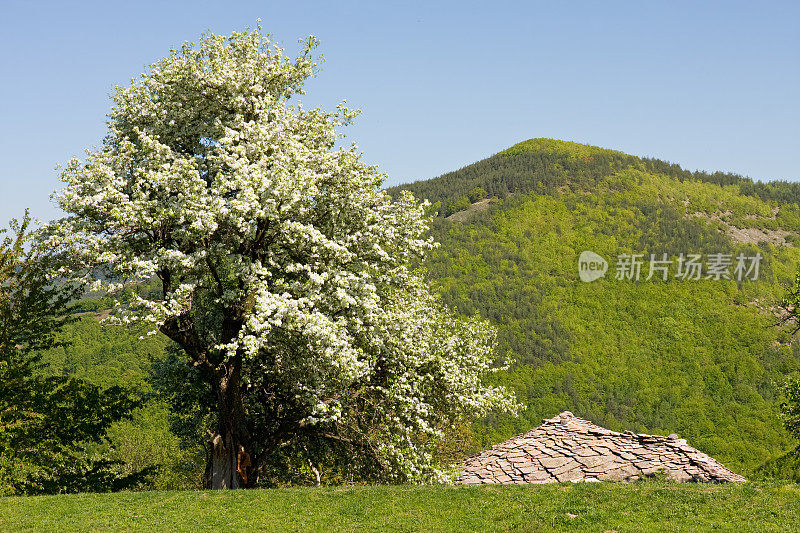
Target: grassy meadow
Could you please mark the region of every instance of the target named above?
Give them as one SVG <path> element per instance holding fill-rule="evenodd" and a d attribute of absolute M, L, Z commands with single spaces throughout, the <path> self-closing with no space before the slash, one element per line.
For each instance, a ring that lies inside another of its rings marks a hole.
<path fill-rule="evenodd" d="M 0 531 L 343 531 L 620 531 L 793 531 L 800 525 L 800 485 L 751 483 L 738 485 L 682 484 L 655 481 L 629 484 L 558 484 L 539 486 L 491 486 L 467 487 L 423 486 L 370 486 L 327 488 L 297 488 L 215 492 L 199 491 L 163 491 L 0 498 Z"/>

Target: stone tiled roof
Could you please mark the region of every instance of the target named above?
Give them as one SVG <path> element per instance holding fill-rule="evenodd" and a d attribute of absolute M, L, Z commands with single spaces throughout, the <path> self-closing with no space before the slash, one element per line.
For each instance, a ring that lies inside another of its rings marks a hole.
<path fill-rule="evenodd" d="M 745 478 L 733 472 L 709 456 L 689 446 L 675 435 L 665 436 L 614 432 L 577 417 L 567 411 L 551 419 L 544 420 L 542 425 L 484 451 L 465 460 L 460 482 L 464 484 L 532 484 L 573 481 L 631 481 L 650 476 L 660 471 L 676 481 L 745 482 Z"/>

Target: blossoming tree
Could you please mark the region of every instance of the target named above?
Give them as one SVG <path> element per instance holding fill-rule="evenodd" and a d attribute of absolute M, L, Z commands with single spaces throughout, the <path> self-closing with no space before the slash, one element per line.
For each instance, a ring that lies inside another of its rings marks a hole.
<path fill-rule="evenodd" d="M 72 275 L 104 273 L 102 286 L 111 291 L 121 282 L 159 278 L 163 290 L 157 298 L 140 297 L 117 314 L 123 320 L 144 320 L 178 344 L 208 386 L 215 406 L 216 426 L 209 428 L 207 482 L 211 488 L 233 488 L 261 482 L 265 469 L 285 458 L 307 465 L 319 478 L 421 481 L 440 474 L 431 453 L 439 435 L 456 421 L 495 409 L 513 409 L 513 399 L 501 388 L 485 386 L 481 381 L 492 369 L 493 328 L 479 319 L 458 317 L 442 307 L 415 266 L 431 246 L 423 206 L 407 193 L 393 201 L 380 187 L 383 179 L 376 169 L 362 162 L 355 146 L 336 148 L 340 129 L 356 114 L 340 105 L 335 112 L 304 108 L 293 100 L 317 68 L 312 55 L 318 41 L 309 38 L 296 58 L 290 59 L 258 29 L 225 36 L 210 35 L 173 51 L 127 87 L 117 87 L 104 144 L 81 160 L 73 159 L 60 175 L 65 187 L 54 195 L 68 216 L 49 227 L 50 246 L 73 262 Z"/>

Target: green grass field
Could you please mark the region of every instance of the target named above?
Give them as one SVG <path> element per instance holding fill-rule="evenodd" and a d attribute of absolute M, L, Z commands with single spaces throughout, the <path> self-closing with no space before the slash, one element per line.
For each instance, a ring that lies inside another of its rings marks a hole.
<path fill-rule="evenodd" d="M 797 531 L 800 527 L 800 485 L 755 483 L 736 485 L 682 484 L 663 482 L 646 482 L 631 484 L 576 484 L 533 486 L 459 487 L 397 486 L 281 489 L 215 492 L 151 492 L 30 497 L 11 497 L 0 499 L 0 531 L 446 531 L 727 531 Z"/>

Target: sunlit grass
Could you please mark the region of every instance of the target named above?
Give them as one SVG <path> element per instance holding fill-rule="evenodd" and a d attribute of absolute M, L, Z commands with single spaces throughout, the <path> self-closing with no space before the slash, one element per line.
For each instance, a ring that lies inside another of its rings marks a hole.
<path fill-rule="evenodd" d="M 398 486 L 311 488 L 209 492 L 153 492 L 0 498 L 0 531 L 431 531 L 707 531 L 791 531 L 800 523 L 800 485 L 751 483 L 739 485 L 680 484 L 665 482 L 649 482 L 630 484 L 579 484 L 528 486 L 438 487 Z"/>

